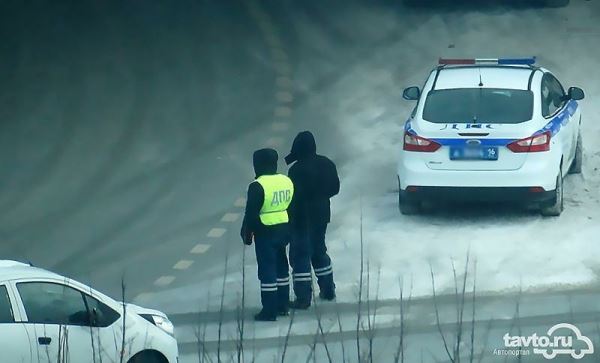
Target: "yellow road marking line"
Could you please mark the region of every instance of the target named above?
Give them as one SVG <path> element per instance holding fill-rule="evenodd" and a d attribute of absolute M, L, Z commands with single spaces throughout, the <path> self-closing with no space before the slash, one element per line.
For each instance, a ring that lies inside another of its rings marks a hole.
<path fill-rule="evenodd" d="M 272 130 L 275 131 L 285 131 L 289 129 L 289 124 L 288 124 L 284 122 L 273 122 L 271 126 Z"/>
<path fill-rule="evenodd" d="M 189 268 L 194 262 L 195 261 L 189 260 L 179 260 L 173 267 L 173 269 L 180 270 L 184 270 Z"/>
<path fill-rule="evenodd" d="M 286 61 L 288 60 L 288 56 L 286 52 L 281 48 L 277 47 L 272 47 L 271 50 L 271 55 L 273 59 L 280 61 Z"/>
<path fill-rule="evenodd" d="M 283 143 L 283 139 L 280 137 L 270 137 L 266 142 L 266 146 L 269 147 L 280 147 Z"/>
<path fill-rule="evenodd" d="M 199 243 L 195 247 L 190 250 L 190 253 L 195 254 L 202 254 L 206 252 L 210 249 L 211 246 L 212 245 Z"/>
<path fill-rule="evenodd" d="M 291 74 L 292 73 L 292 69 L 289 63 L 285 62 L 276 62 L 274 65 L 275 70 L 281 75 L 287 76 Z"/>
<path fill-rule="evenodd" d="M 286 89 L 292 88 L 293 82 L 289 77 L 285 76 L 278 76 L 276 79 L 276 83 L 278 87 Z"/>
<path fill-rule="evenodd" d="M 213 228 L 207 233 L 207 237 L 212 238 L 219 238 L 225 234 L 226 230 L 227 229 L 221 228 Z"/>
<path fill-rule="evenodd" d="M 233 222 L 237 221 L 240 215 L 239 213 L 226 213 L 221 219 L 222 222 Z"/>
<path fill-rule="evenodd" d="M 292 112 L 291 108 L 290 108 L 286 106 L 279 106 L 275 108 L 274 113 L 276 117 L 287 117 L 291 116 Z"/>
<path fill-rule="evenodd" d="M 256 18 L 259 27 L 264 34 L 273 34 L 275 37 L 277 32 L 275 27 L 269 18 L 265 16 L 258 16 L 257 19 Z"/>
<path fill-rule="evenodd" d="M 276 93 L 276 97 L 278 101 L 284 103 L 288 103 L 293 101 L 293 96 L 290 92 L 284 91 L 280 91 Z"/>
<path fill-rule="evenodd" d="M 272 48 L 281 48 L 282 45 L 279 37 L 273 33 L 265 33 L 264 36 L 266 43 Z"/>
<path fill-rule="evenodd" d="M 175 277 L 173 276 L 168 275 L 166 276 L 162 276 L 155 280 L 154 283 L 157 287 L 158 286 L 162 287 L 167 286 L 172 283 L 175 279 Z"/>

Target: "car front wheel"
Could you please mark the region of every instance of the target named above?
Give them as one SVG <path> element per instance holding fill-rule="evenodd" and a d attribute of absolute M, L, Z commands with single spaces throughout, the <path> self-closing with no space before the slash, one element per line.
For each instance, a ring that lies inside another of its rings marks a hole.
<path fill-rule="evenodd" d="M 137 354 L 128 361 L 128 363 L 168 363 L 168 360 L 160 353 L 156 351 L 151 350 L 147 350 Z"/>

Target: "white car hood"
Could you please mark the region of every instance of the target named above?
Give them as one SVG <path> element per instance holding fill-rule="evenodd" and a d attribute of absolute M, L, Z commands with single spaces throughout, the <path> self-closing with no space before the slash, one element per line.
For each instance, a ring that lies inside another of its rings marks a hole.
<path fill-rule="evenodd" d="M 130 303 L 126 303 L 126 309 L 137 314 L 143 314 L 160 316 L 164 318 L 167 318 L 166 314 L 158 310 L 141 307 L 137 305 Z M 122 304 L 122 302 L 119 303 Z"/>

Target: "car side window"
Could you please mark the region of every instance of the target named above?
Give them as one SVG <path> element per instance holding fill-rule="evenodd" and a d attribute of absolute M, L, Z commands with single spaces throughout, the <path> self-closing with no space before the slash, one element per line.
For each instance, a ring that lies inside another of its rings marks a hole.
<path fill-rule="evenodd" d="M 85 325 L 85 317 L 88 316 L 84 299 L 82 293 L 75 289 L 61 284 L 40 282 L 17 283 L 17 289 L 20 295 L 29 323 L 55 324 L 68 325 Z"/>
<path fill-rule="evenodd" d="M 120 318 L 120 314 L 105 304 L 94 298 L 88 295 L 85 295 L 85 299 L 89 310 L 92 315 L 92 325 L 96 327 L 107 327 L 111 325 Z"/>
<path fill-rule="evenodd" d="M 564 106 L 566 99 L 563 87 L 555 77 L 548 73 L 546 73 L 542 80 L 542 87 L 541 91 L 542 99 L 542 115 L 545 117 L 551 116 Z"/>
<path fill-rule="evenodd" d="M 0 285 L 0 324 L 7 323 L 14 323 L 14 317 L 12 308 L 8 293 L 6 286 Z"/>

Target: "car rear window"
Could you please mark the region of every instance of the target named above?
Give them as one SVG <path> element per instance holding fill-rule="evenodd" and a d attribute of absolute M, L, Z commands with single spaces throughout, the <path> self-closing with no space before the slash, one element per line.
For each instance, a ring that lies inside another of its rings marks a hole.
<path fill-rule="evenodd" d="M 475 123 L 498 124 L 514 124 L 531 120 L 533 113 L 533 92 L 526 90 L 483 88 L 467 88 L 463 89 L 447 89 L 430 91 L 427 96 L 424 107 L 423 116 L 424 120 L 435 123 Z"/>
<path fill-rule="evenodd" d="M 14 321 L 13 313 L 6 286 L 0 286 L 0 324 L 5 323 L 13 323 Z"/>

